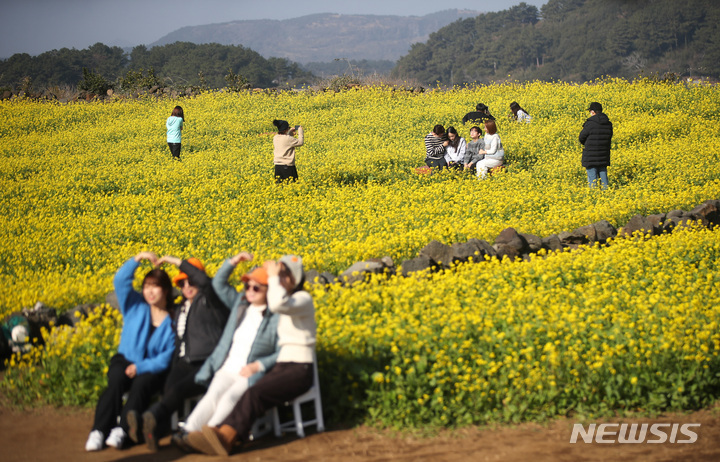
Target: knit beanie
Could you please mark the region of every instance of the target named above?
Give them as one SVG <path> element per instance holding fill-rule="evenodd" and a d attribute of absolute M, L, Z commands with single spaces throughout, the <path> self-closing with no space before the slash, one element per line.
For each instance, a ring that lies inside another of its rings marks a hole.
<path fill-rule="evenodd" d="M 284 264 L 288 269 L 293 278 L 296 289 L 301 282 L 302 284 L 304 272 L 303 269 L 302 261 L 301 257 L 294 255 L 285 255 L 280 258 L 279 262 Z"/>
<path fill-rule="evenodd" d="M 273 125 L 277 126 L 278 132 L 282 132 L 288 130 L 289 128 L 289 124 L 287 121 L 283 120 L 279 120 L 275 119 L 274 121 L 273 119 Z"/>

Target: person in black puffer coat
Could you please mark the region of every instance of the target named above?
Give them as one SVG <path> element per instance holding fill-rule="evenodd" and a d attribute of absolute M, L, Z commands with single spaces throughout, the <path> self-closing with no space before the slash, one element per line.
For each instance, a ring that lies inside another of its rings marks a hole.
<path fill-rule="evenodd" d="M 158 260 L 158 264 L 168 263 L 179 267 L 180 273 L 173 278 L 173 282 L 182 289 L 183 300 L 173 319 L 176 330 L 176 345 L 172 362 L 165 384 L 162 399 L 153 405 L 142 414 L 142 423 L 137 413 L 128 414 L 129 437 L 136 443 L 144 439 L 151 451 L 158 451 L 158 440 L 170 432 L 171 417 L 174 412 L 180 410 L 185 399 L 202 394 L 206 391 L 206 386 L 195 383 L 194 377 L 206 359 L 214 350 L 221 336 L 229 316 L 230 308 L 223 304 L 212 286 L 212 280 L 206 273 L 203 265 L 197 258 L 191 257 L 185 260 L 167 255 Z"/>
<path fill-rule="evenodd" d="M 607 168 L 610 164 L 610 157 L 611 141 L 613 134 L 613 126 L 608 117 L 603 112 L 602 104 L 593 101 L 588 108 L 591 116 L 585 122 L 579 136 L 579 142 L 585 146 L 582 152 L 582 166 L 586 168 L 589 186 L 592 188 L 597 179 L 600 178 L 603 189 L 607 189 L 608 185 Z"/>

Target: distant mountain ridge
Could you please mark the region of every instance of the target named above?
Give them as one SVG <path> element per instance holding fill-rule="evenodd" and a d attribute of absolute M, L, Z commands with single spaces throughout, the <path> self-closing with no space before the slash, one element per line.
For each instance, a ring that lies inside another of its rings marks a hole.
<path fill-rule="evenodd" d="M 458 20 L 478 16 L 482 12 L 453 9 L 421 16 L 315 14 L 287 20 L 240 20 L 225 23 L 183 27 L 164 36 L 148 47 L 160 46 L 180 41 L 196 43 L 218 43 L 224 45 L 241 45 L 257 52 L 266 57 L 281 57 L 300 63 L 331 61 L 338 58 L 352 60 L 396 60 L 408 53 L 412 44 L 426 41 L 431 33 Z"/>

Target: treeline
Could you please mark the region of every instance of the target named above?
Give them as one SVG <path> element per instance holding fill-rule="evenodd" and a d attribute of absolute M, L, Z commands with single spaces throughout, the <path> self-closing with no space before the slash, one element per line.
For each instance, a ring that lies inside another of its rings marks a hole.
<path fill-rule="evenodd" d="M 549 0 L 541 9 L 522 3 L 504 11 L 484 14 L 474 18 L 456 21 L 432 34 L 427 42 L 414 44 L 408 54 L 400 59 L 391 75 L 398 78 L 413 78 L 428 84 L 440 83 L 446 85 L 507 80 L 552 80 L 587 81 L 604 76 L 633 78 L 641 74 L 649 76 L 660 75 L 720 77 L 720 5 L 714 0 Z"/>
<path fill-rule="evenodd" d="M 84 50 L 64 48 L 43 53 L 34 57 L 27 54 L 16 54 L 5 60 L 0 60 L 0 88 L 13 90 L 30 82 L 34 88 L 62 85 L 81 86 L 87 83 L 88 71 L 95 80 L 102 77 L 111 87 L 131 76 L 151 71 L 163 86 L 217 88 L 227 87 L 227 76 L 241 76 L 251 86 L 263 88 L 309 84 L 315 77 L 309 72 L 301 69 L 299 65 L 283 58 L 265 58 L 256 52 L 242 46 L 211 44 L 195 44 L 187 42 L 177 42 L 149 49 L 145 45 L 135 46 L 128 55 L 121 47 L 109 47 L 99 42 Z"/>

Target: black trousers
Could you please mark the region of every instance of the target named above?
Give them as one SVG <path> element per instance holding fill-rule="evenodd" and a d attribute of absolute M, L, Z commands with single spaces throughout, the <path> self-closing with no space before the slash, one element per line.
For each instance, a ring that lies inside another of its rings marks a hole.
<path fill-rule="evenodd" d="M 236 430 L 239 438 L 243 441 L 247 441 L 253 424 L 257 418 L 261 417 L 267 410 L 290 401 L 304 393 L 313 386 L 313 363 L 296 363 L 282 362 L 275 365 L 272 369 L 245 392 L 228 417 L 220 425 L 229 425 Z"/>
<path fill-rule="evenodd" d="M 425 162 L 426 160 L 426 165 L 431 168 L 437 168 L 438 170 L 442 170 L 442 169 L 447 167 L 447 163 L 445 159 L 446 158 L 434 158 L 426 157 Z"/>
<path fill-rule="evenodd" d="M 181 147 L 181 143 L 168 143 L 171 153 L 173 157 L 174 158 L 179 160 L 180 156 Z"/>
<path fill-rule="evenodd" d="M 120 354 L 116 354 L 111 359 L 107 373 L 108 385 L 100 397 L 96 409 L 93 430 L 100 430 L 106 437 L 112 428 L 118 426 L 116 417 L 120 416 L 120 425 L 127 433 L 128 427 L 126 417 L 128 411 L 134 410 L 140 413 L 146 409 L 154 396 L 161 391 L 167 372 L 140 374 L 131 379 L 125 373 L 125 369 L 132 363 Z M 123 407 L 122 401 L 123 394 L 129 391 L 128 399 Z"/>
<path fill-rule="evenodd" d="M 185 399 L 193 397 L 206 392 L 206 387 L 195 383 L 195 375 L 202 365 L 204 361 L 198 361 L 191 363 L 179 358 L 175 358 L 165 383 L 162 399 L 150 407 L 149 412 L 152 412 L 156 420 L 156 437 L 159 438 L 169 433 L 171 428 L 171 418 L 173 413 L 181 409 Z"/>
<path fill-rule="evenodd" d="M 291 179 L 291 181 L 298 181 L 298 175 L 296 166 L 282 165 L 275 164 L 274 167 L 275 182 L 280 183 L 286 180 Z"/>

